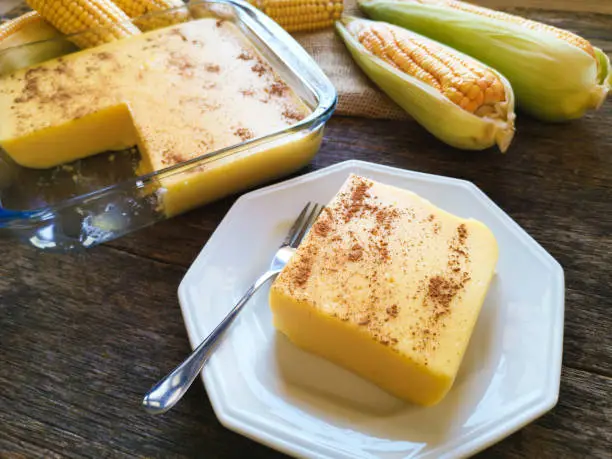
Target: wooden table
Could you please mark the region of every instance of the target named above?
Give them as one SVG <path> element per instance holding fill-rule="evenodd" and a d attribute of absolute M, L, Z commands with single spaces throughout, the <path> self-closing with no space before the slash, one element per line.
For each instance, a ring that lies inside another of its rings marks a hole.
<path fill-rule="evenodd" d="M 233 197 L 80 254 L 44 254 L 2 235 L 0 244 L 0 458 L 47 457 L 135 457 L 276 458 L 282 455 L 225 429 L 216 420 L 202 385 L 198 381 L 175 410 L 162 417 L 150 417 L 139 408 L 142 394 L 190 351 L 176 297 L 178 282 L 234 201 Z M 611 458 L 612 450 L 612 100 L 600 112 L 566 125 L 548 125 L 520 115 L 515 142 L 506 156 L 495 152 L 461 152 L 444 146 L 412 122 L 373 121 L 335 117 L 330 121 L 321 151 L 305 172 L 352 158 L 467 179 L 477 184 L 552 254 L 564 266 L 566 278 L 566 316 L 560 402 L 550 413 L 478 456 L 485 458 Z M 557 18 L 556 24 L 581 32 L 611 54 L 612 50 L 612 16 L 578 13 Z M 532 16 L 552 14 L 536 10 Z"/>

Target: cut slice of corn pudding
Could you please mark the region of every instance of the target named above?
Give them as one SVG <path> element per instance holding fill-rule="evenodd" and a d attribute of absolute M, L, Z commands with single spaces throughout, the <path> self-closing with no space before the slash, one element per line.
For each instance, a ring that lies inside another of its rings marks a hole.
<path fill-rule="evenodd" d="M 317 221 L 293 257 L 271 287 L 270 304 L 276 328 L 298 346 L 332 361 L 364 377 L 401 399 L 423 405 L 431 405 L 440 401 L 452 386 L 465 352 L 495 269 L 498 253 L 495 237 L 485 225 L 475 220 L 459 218 L 436 207 L 428 201 L 411 192 L 351 175 Z"/>

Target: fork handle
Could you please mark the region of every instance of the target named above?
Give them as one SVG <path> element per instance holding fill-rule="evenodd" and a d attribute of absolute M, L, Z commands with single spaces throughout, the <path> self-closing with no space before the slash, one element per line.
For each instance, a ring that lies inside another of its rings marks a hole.
<path fill-rule="evenodd" d="M 226 316 L 192 353 L 170 373 L 153 386 L 145 396 L 142 403 L 145 410 L 151 414 L 161 414 L 172 408 L 182 397 L 200 372 L 215 348 L 224 332 L 233 322 L 248 301 L 259 288 L 279 273 L 279 271 L 267 271 L 254 282 Z"/>

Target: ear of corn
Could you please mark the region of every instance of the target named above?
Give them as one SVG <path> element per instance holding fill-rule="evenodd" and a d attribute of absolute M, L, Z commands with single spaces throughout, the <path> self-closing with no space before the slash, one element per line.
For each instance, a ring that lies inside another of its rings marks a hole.
<path fill-rule="evenodd" d="M 77 34 L 69 37 L 78 47 L 85 48 L 95 46 L 130 36 L 140 34 L 140 30 L 130 22 L 130 18 L 116 5 L 111 0 L 27 0 L 29 6 L 35 10 L 47 21 L 64 34 L 68 35 Z"/>
<path fill-rule="evenodd" d="M 510 144 L 514 134 L 514 96 L 510 84 L 501 74 L 461 53 L 417 34 L 386 23 L 347 17 L 335 24 L 339 33 L 357 64 L 380 88 L 430 132 L 443 141 L 457 148 L 479 150 L 497 145 L 503 153 Z"/>
<path fill-rule="evenodd" d="M 139 19 L 134 22 L 138 28 L 144 31 L 152 30 L 178 23 L 188 20 L 189 14 L 184 2 L 181 0 L 114 0 L 115 4 L 131 18 L 135 18 L 141 16 L 146 15 L 146 17 Z"/>
<path fill-rule="evenodd" d="M 389 22 L 425 35 L 461 51 L 497 69 L 508 78 L 514 89 L 520 107 L 538 118 L 551 121 L 560 121 L 582 117 L 588 109 L 597 109 L 604 101 L 612 85 L 612 77 L 609 58 L 600 50 L 583 38 L 564 30 L 520 17 L 454 0 L 359 0 L 359 7 L 374 19 Z"/>
<path fill-rule="evenodd" d="M 332 26 L 334 22 L 341 17 L 343 10 L 343 0 L 247 0 L 253 5 L 269 16 L 282 27 L 289 32 L 311 31 Z"/>
<path fill-rule="evenodd" d="M 32 11 L 0 25 L 0 74 L 10 73 L 22 68 L 48 60 L 75 50 L 75 46 L 66 41 L 61 33 L 47 22 L 36 12 Z"/>

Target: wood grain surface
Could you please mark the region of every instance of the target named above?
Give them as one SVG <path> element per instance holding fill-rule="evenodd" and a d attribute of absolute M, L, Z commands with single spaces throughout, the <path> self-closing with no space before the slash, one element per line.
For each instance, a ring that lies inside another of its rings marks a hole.
<path fill-rule="evenodd" d="M 19 243 L 0 232 L 0 458 L 145 458 L 279 458 L 284 456 L 225 429 L 217 422 L 201 383 L 196 383 L 181 403 L 171 412 L 158 418 L 144 414 L 139 405 L 144 392 L 190 351 L 175 292 L 185 272 L 236 198 L 231 197 L 85 252 L 72 254 L 46 254 Z M 329 123 L 321 152 L 302 173 L 354 158 L 473 181 L 549 251 L 564 266 L 566 279 L 566 306 L 561 394 L 556 408 L 536 421 L 477 456 L 484 458 L 612 458 L 612 188 L 612 99 L 598 112 L 566 125 L 544 124 L 519 113 L 517 138 L 506 156 L 493 151 L 467 153 L 444 146 L 411 121 L 381 121 L 334 117 Z M 537 8 L 523 13 L 579 32 L 612 55 L 612 16 L 585 12 L 561 12 Z"/>

